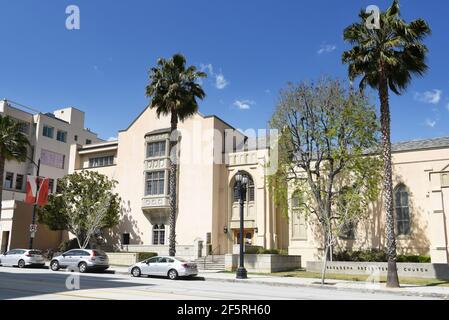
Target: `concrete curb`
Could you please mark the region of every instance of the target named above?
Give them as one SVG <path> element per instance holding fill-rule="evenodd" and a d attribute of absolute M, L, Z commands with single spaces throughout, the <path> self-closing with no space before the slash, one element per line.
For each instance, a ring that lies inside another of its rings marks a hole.
<path fill-rule="evenodd" d="M 258 285 L 266 285 L 276 287 L 293 287 L 300 288 L 302 287 L 318 289 L 329 289 L 337 291 L 345 291 L 377 294 L 375 293 L 394 294 L 400 296 L 410 296 L 430 298 L 438 298 L 442 299 L 449 300 L 449 294 L 434 293 L 426 292 L 424 293 L 420 292 L 406 291 L 402 289 L 365 289 L 361 288 L 339 287 L 331 286 L 327 285 L 323 286 L 320 284 L 298 284 L 278 282 L 264 281 L 265 280 L 257 281 L 250 281 L 251 277 L 247 280 L 230 279 L 218 278 L 211 278 L 206 275 L 201 275 L 205 281 L 216 282 L 241 283 L 246 283 Z M 115 274 L 129 275 L 129 273 L 122 271 L 114 271 Z"/>

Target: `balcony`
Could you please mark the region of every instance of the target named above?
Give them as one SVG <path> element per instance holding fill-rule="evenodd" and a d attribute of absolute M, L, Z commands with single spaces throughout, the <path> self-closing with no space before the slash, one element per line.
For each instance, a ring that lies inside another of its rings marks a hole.
<path fill-rule="evenodd" d="M 147 196 L 143 198 L 142 199 L 142 210 L 160 209 L 164 209 L 169 208 L 169 196 L 167 195 L 162 195 L 158 196 Z"/>
<path fill-rule="evenodd" d="M 169 163 L 168 158 L 158 158 L 156 159 L 146 159 L 145 162 L 144 167 L 145 165 L 145 170 L 161 170 L 168 169 L 169 165 Z"/>

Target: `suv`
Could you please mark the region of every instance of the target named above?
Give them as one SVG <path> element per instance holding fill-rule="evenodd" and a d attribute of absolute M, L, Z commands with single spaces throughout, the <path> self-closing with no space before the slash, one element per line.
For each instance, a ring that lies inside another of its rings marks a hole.
<path fill-rule="evenodd" d="M 109 260 L 107 256 L 103 251 L 96 249 L 91 250 L 89 249 L 73 249 L 66 252 L 59 256 L 55 257 L 51 260 L 50 265 L 51 270 L 56 271 L 61 268 L 78 269 L 80 273 L 84 273 L 91 269 L 95 269 L 103 271 L 109 268 Z"/>

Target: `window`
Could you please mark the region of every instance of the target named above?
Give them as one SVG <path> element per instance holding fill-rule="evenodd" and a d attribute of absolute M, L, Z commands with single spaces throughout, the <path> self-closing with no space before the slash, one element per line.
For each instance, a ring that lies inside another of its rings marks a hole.
<path fill-rule="evenodd" d="M 30 124 L 26 122 L 20 121 L 18 121 L 19 125 L 19 131 L 26 135 L 29 135 L 30 131 Z"/>
<path fill-rule="evenodd" d="M 4 186 L 4 188 L 11 189 L 13 188 L 13 182 L 14 174 L 10 172 L 6 172 Z"/>
<path fill-rule="evenodd" d="M 86 139 L 86 143 L 84 144 L 88 145 L 92 144 L 92 141 L 90 139 Z"/>
<path fill-rule="evenodd" d="M 16 179 L 16 184 L 15 186 L 16 190 L 21 190 L 23 189 L 24 175 L 17 174 Z"/>
<path fill-rule="evenodd" d="M 405 186 L 401 185 L 396 188 L 395 193 L 395 207 L 397 227 L 397 235 L 409 235 L 411 230 L 410 229 L 410 222 L 409 199 L 409 195 Z"/>
<path fill-rule="evenodd" d="M 157 224 L 153 226 L 153 245 L 164 245 L 165 243 L 165 225 L 163 224 L 157 225 Z"/>
<path fill-rule="evenodd" d="M 123 233 L 122 237 L 122 241 L 123 245 L 129 245 L 130 243 L 130 234 L 128 233 Z"/>
<path fill-rule="evenodd" d="M 56 139 L 59 141 L 66 143 L 67 141 L 67 133 L 66 131 L 58 130 L 57 133 Z"/>
<path fill-rule="evenodd" d="M 114 156 L 103 156 L 105 157 L 100 157 L 90 158 L 89 161 L 89 167 L 96 167 L 109 166 L 114 164 Z"/>
<path fill-rule="evenodd" d="M 307 238 L 307 227 L 305 215 L 301 214 L 300 207 L 301 202 L 300 200 L 300 196 L 298 192 L 295 192 L 292 196 L 291 200 L 292 214 L 292 238 L 306 240 Z"/>
<path fill-rule="evenodd" d="M 49 179 L 49 192 L 50 194 L 53 193 L 54 187 L 54 179 Z"/>
<path fill-rule="evenodd" d="M 244 195 L 244 201 L 247 201 L 248 198 L 250 202 L 255 200 L 255 189 L 253 179 L 252 180 L 251 176 L 247 175 L 248 179 L 247 189 L 245 194 Z M 237 182 L 235 182 L 234 187 L 234 192 L 233 199 L 234 197 L 234 202 L 238 202 L 239 200 L 239 194 L 237 184 Z"/>
<path fill-rule="evenodd" d="M 54 136 L 54 128 L 46 125 L 44 125 L 43 130 L 43 136 L 45 136 L 49 138 L 53 138 Z"/>
<path fill-rule="evenodd" d="M 64 169 L 65 155 L 53 152 L 48 150 L 42 149 L 40 158 L 41 160 L 41 164 L 43 164 L 48 166 L 57 168 L 62 169 Z"/>
<path fill-rule="evenodd" d="M 166 155 L 166 142 L 164 141 L 160 141 L 158 142 L 154 142 L 147 144 L 147 158 L 152 157 L 162 157 Z"/>
<path fill-rule="evenodd" d="M 74 135 L 74 141 L 78 141 L 78 135 Z"/>
<path fill-rule="evenodd" d="M 164 193 L 164 184 L 165 172 L 163 171 L 157 171 L 153 172 L 147 172 L 146 175 L 146 186 L 145 195 L 163 195 Z"/>

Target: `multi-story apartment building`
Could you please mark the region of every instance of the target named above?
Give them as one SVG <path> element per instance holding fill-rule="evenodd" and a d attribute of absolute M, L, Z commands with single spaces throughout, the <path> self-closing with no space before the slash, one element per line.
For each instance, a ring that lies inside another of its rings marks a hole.
<path fill-rule="evenodd" d="M 29 236 L 29 228 L 31 221 L 32 206 L 24 203 L 27 175 L 37 175 L 37 162 L 40 158 L 40 176 L 50 179 L 49 188 L 51 193 L 56 190 L 57 179 L 68 173 L 69 154 L 71 144 L 77 143 L 88 144 L 101 142 L 97 135 L 84 127 L 84 112 L 74 108 L 63 108 L 50 113 L 32 112 L 18 104 L 5 100 L 0 100 L 0 112 L 2 116 L 6 115 L 21 123 L 23 133 L 27 135 L 31 145 L 29 149 L 28 160 L 22 163 L 14 161 L 7 161 L 4 174 L 2 208 L 0 224 L 0 242 L 2 251 L 9 247 L 27 247 Z M 35 242 L 36 247 L 41 248 L 53 247 L 61 241 L 63 236 L 61 232 L 50 232 L 46 226 L 39 224 Z"/>

